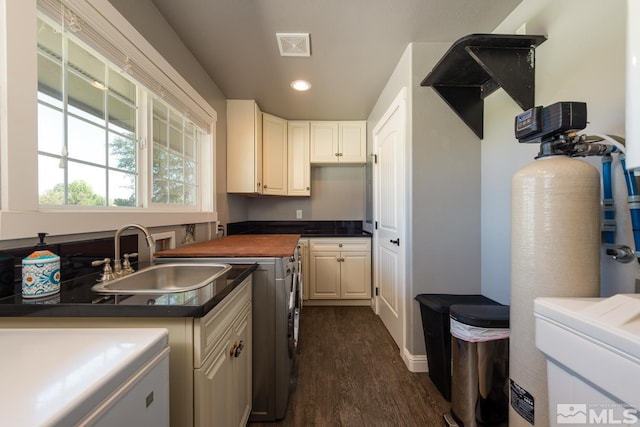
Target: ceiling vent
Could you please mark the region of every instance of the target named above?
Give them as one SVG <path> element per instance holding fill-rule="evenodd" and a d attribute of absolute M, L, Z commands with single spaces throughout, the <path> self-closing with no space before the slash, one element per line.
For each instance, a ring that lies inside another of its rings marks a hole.
<path fill-rule="evenodd" d="M 280 55 L 283 56 L 310 56 L 310 42 L 309 33 L 276 33 Z"/>

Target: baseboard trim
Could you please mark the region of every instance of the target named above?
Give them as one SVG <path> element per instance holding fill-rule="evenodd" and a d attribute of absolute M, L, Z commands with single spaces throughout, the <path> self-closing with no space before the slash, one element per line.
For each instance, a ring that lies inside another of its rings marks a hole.
<path fill-rule="evenodd" d="M 309 299 L 307 300 L 303 300 L 303 306 L 371 306 L 371 299 L 338 300 L 340 299 L 330 300 L 317 300 Z"/>
<path fill-rule="evenodd" d="M 410 351 L 405 347 L 402 356 L 403 360 L 409 371 L 414 372 L 428 372 L 428 364 L 426 355 L 415 355 L 409 352 Z"/>

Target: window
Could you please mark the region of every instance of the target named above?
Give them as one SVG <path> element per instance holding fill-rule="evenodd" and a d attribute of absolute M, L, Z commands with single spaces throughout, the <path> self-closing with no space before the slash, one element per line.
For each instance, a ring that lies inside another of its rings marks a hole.
<path fill-rule="evenodd" d="M 136 81 L 129 58 L 125 59 L 124 67 L 115 66 L 74 34 L 83 32 L 83 22 L 74 15 L 66 15 L 63 7 L 60 12 L 64 26 L 45 13 L 40 13 L 38 20 L 38 181 L 39 204 L 44 207 L 70 205 L 110 207 L 137 207 L 160 206 L 194 209 L 200 207 L 198 149 L 205 132 L 188 119 L 188 113 L 182 112 Z M 147 151 L 145 141 L 154 141 Z M 145 119 L 152 116 L 151 126 Z M 151 183 L 150 189 L 142 184 Z"/>
<path fill-rule="evenodd" d="M 198 188 L 197 177 L 197 142 L 200 138 L 198 128 L 187 120 L 185 116 L 179 113 L 161 101 L 156 99 L 153 103 L 153 161 L 152 166 L 153 174 L 152 203 L 193 206 L 197 203 Z"/>
<path fill-rule="evenodd" d="M 137 115 L 137 89 L 135 83 L 60 30 L 59 26 L 51 24 L 40 18 L 38 24 L 38 155 L 39 201 L 44 205 L 137 206 Z"/>
<path fill-rule="evenodd" d="M 55 235 L 102 232 L 110 232 L 127 223 L 133 222 L 155 227 L 194 223 L 209 223 L 217 221 L 215 201 L 215 133 L 217 114 L 211 106 L 139 32 L 126 20 L 108 0 L 64 0 L 64 5 L 58 0 L 17 1 L 0 0 L 0 87 L 0 173 L 0 240 L 31 238 L 43 231 Z M 154 157 L 153 106 L 164 106 L 169 111 L 165 125 L 182 116 L 182 147 L 168 140 L 165 156 L 178 156 L 180 168 L 168 170 L 155 181 L 170 189 L 168 195 L 181 193 L 180 197 L 168 198 L 154 197 Z M 59 183 L 57 199 L 49 204 L 40 204 L 40 194 L 52 189 Z M 90 192 L 85 185 L 70 184 L 79 179 L 85 180 L 92 185 Z M 82 128 L 94 136 L 90 139 L 81 134 Z M 193 135 L 194 146 L 188 145 Z"/>

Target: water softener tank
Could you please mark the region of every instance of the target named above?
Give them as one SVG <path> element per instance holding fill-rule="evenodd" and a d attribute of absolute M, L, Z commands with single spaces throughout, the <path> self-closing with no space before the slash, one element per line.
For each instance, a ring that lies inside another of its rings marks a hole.
<path fill-rule="evenodd" d="M 544 156 L 520 169 L 512 178 L 511 247 L 511 318 L 510 359 L 510 391 L 509 426 L 550 426 L 547 396 L 547 377 L 545 356 L 536 348 L 533 310 L 535 297 L 598 297 L 600 289 L 600 175 L 597 169 L 587 162 L 561 154 Z"/>

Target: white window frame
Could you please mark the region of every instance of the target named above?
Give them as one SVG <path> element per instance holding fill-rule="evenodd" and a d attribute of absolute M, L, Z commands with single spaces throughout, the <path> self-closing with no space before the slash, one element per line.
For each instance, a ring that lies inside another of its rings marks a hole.
<path fill-rule="evenodd" d="M 122 46 L 133 60 L 148 60 L 145 66 L 155 66 L 163 74 L 154 77 L 167 81 L 164 89 L 179 97 L 201 117 L 209 117 L 208 136 L 211 142 L 201 144 L 200 193 L 201 206 L 199 210 L 179 210 L 154 206 L 143 208 L 113 209 L 101 208 L 91 209 L 81 208 L 41 209 L 38 202 L 37 144 L 37 0 L 0 0 L 0 240 L 34 237 L 39 231 L 55 235 L 97 232 L 114 230 L 126 223 L 137 222 L 149 227 L 192 223 L 215 222 L 219 218 L 215 209 L 215 177 L 213 173 L 217 114 L 213 109 L 107 0 L 64 0 L 74 9 L 81 13 L 82 19 L 109 35 L 118 46 Z"/>

